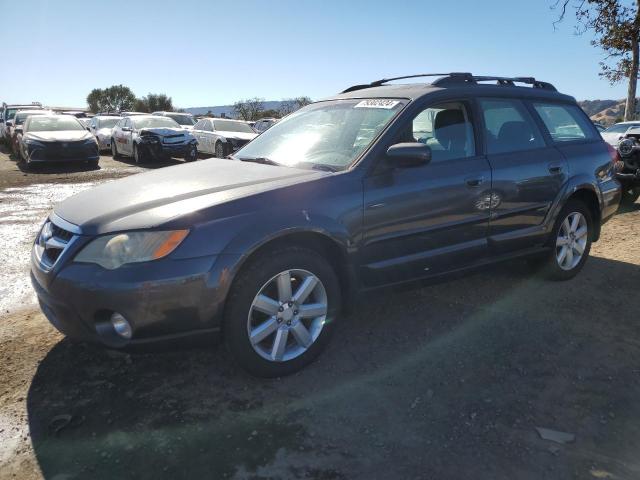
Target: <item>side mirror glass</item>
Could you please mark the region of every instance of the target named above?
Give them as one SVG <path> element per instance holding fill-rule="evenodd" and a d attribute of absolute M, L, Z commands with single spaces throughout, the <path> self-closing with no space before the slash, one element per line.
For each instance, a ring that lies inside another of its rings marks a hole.
<path fill-rule="evenodd" d="M 87 126 L 86 129 L 87 131 L 91 132 L 91 127 Z"/>
<path fill-rule="evenodd" d="M 23 128 L 21 125 L 20 127 L 16 127 L 15 130 L 17 133 L 21 133 L 23 132 Z"/>
<path fill-rule="evenodd" d="M 422 143 L 416 142 L 409 142 L 407 143 L 400 143 L 390 146 L 387 151 L 387 156 L 390 164 L 394 166 L 403 168 L 416 167 L 428 164 L 431 160 L 432 153 L 430 147 Z"/>
<path fill-rule="evenodd" d="M 6 126 L 10 127 L 13 126 L 13 122 L 12 120 L 8 120 L 6 123 Z"/>

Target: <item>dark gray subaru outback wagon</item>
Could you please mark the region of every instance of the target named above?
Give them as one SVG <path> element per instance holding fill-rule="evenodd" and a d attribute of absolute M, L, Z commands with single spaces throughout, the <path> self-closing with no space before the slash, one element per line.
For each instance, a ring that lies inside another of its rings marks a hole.
<path fill-rule="evenodd" d="M 69 337 L 119 348 L 182 337 L 221 333 L 234 358 L 248 371 L 261 377 L 291 374 L 313 360 L 325 347 L 344 307 L 360 292 L 406 281 L 442 277 L 446 274 L 520 256 L 537 258 L 547 276 L 561 280 L 570 279 L 581 270 L 602 225 L 618 208 L 621 187 L 613 177 L 615 156 L 573 98 L 557 92 L 553 85 L 530 78 L 479 77 L 466 73 L 440 74 L 432 84 L 389 84 L 389 79 L 352 87 L 335 97 L 306 106 L 282 120 L 227 159 L 215 159 L 157 170 L 108 183 L 77 195 L 57 205 L 37 236 L 32 253 L 32 278 L 42 309 L 53 325 Z"/>

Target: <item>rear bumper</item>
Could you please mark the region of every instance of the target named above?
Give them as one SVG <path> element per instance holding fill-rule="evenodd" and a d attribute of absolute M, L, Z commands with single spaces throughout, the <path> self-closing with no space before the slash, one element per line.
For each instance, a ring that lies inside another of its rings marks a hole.
<path fill-rule="evenodd" d="M 614 179 L 600 183 L 600 190 L 602 195 L 601 218 L 601 223 L 604 223 L 610 219 L 617 211 L 620 205 L 622 188 L 619 181 Z"/>
<path fill-rule="evenodd" d="M 109 347 L 120 348 L 141 345 L 170 343 L 197 335 L 217 336 L 220 329 L 224 300 L 228 289 L 226 273 L 235 260 L 228 255 L 175 260 L 165 259 L 153 262 L 128 265 L 115 270 L 107 270 L 97 265 L 70 262 L 62 267 L 55 266 L 50 272 L 40 268 L 36 255 L 32 255 L 31 280 L 43 312 L 53 326 L 67 336 L 76 340 L 102 344 Z M 129 341 L 117 335 L 109 323 L 110 316 L 115 311 L 124 316 L 132 326 L 133 336 Z"/>

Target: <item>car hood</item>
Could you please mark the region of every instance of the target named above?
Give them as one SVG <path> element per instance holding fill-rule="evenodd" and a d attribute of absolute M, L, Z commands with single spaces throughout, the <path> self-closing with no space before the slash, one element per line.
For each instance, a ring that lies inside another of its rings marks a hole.
<path fill-rule="evenodd" d="M 106 137 L 111 135 L 112 129 L 113 128 L 101 128 L 96 131 L 96 133 L 97 135 L 104 136 Z"/>
<path fill-rule="evenodd" d="M 322 177 L 331 174 L 323 171 L 307 170 L 220 159 L 211 159 L 192 163 L 179 165 L 156 170 L 113 181 L 75 195 L 57 205 L 54 210 L 55 214 L 73 224 L 78 225 L 84 234 L 92 235 L 134 229 L 152 228 L 184 215 L 266 191 Z"/>
<path fill-rule="evenodd" d="M 257 133 L 234 132 L 230 131 L 216 131 L 215 133 L 228 139 L 251 140 L 257 136 Z"/>
<path fill-rule="evenodd" d="M 161 136 L 165 136 L 172 135 L 190 133 L 182 127 L 171 128 L 167 127 L 158 127 L 154 128 L 148 127 L 150 128 L 143 128 L 138 131 L 141 132 L 151 132 Z"/>
<path fill-rule="evenodd" d="M 46 142 L 49 141 L 75 141 L 93 138 L 92 134 L 85 130 L 72 130 L 68 131 L 52 131 L 32 132 L 28 132 L 25 134 L 25 138 Z"/>

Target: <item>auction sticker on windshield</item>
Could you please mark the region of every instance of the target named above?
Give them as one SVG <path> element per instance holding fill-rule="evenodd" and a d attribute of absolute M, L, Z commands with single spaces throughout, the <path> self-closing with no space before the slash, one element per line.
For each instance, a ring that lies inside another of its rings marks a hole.
<path fill-rule="evenodd" d="M 367 99 L 369 100 L 364 100 L 355 105 L 354 108 L 373 108 L 392 109 L 401 102 L 396 100 L 380 99 Z"/>

